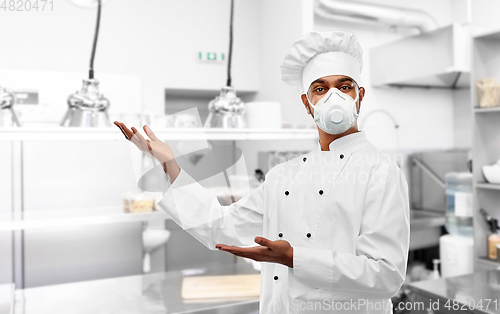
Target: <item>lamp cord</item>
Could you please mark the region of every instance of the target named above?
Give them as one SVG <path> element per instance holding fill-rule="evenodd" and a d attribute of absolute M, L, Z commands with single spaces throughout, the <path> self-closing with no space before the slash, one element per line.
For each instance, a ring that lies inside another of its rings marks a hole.
<path fill-rule="evenodd" d="M 90 62 L 89 76 L 89 80 L 94 78 L 94 61 L 97 43 L 99 32 L 100 23 L 101 11 L 101 0 L 98 0 L 98 7 L 96 24 L 94 37 L 92 50 Z"/>
<path fill-rule="evenodd" d="M 230 23 L 229 44 L 228 62 L 227 73 L 227 86 L 231 86 L 231 64 L 232 56 L 233 36 L 233 27 L 234 7 L 234 0 L 231 0 L 230 15 Z"/>

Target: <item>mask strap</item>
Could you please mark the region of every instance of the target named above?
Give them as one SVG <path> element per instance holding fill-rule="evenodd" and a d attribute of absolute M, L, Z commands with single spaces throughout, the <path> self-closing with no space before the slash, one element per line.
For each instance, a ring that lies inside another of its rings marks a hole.
<path fill-rule="evenodd" d="M 306 95 L 306 98 L 308 102 L 308 107 L 313 120 L 313 122 L 315 118 L 312 109 L 311 111 L 311 106 L 314 107 L 315 107 L 309 99 L 308 96 L 308 94 L 310 87 L 309 88 L 304 94 Z"/>
<path fill-rule="evenodd" d="M 360 95 L 359 91 L 359 87 L 358 90 L 356 94 L 357 94 L 355 99 L 354 100 L 355 104 L 359 98 L 359 93 Z"/>
<path fill-rule="evenodd" d="M 308 107 L 310 112 L 313 119 L 314 120 L 313 110 L 312 112 L 311 107 L 312 105 L 314 108 L 314 106 L 310 100 L 309 99 L 307 93 L 303 94 L 306 95 L 306 98 L 308 102 Z"/>
<path fill-rule="evenodd" d="M 309 90 L 304 93 L 304 95 L 305 95 L 307 100 L 308 100 L 309 105 L 313 106 L 314 108 L 314 106 L 310 100 L 309 101 L 308 94 Z"/>
<path fill-rule="evenodd" d="M 359 93 L 360 95 L 359 90 L 359 89 L 358 87 L 357 95 L 355 99 L 354 100 L 355 106 L 359 98 Z M 356 116 L 359 116 L 359 111 L 356 107 Z M 359 108 L 360 110 L 360 105 Z"/>

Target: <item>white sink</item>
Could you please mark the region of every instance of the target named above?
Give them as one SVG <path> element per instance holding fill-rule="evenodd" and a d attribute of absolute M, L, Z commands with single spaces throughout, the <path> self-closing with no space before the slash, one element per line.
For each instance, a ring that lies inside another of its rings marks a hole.
<path fill-rule="evenodd" d="M 145 252 L 151 253 L 153 250 L 159 247 L 167 242 L 170 236 L 170 231 L 165 229 L 146 229 L 143 233 L 143 245 Z"/>
<path fill-rule="evenodd" d="M 149 273 L 151 268 L 150 255 L 154 250 L 165 244 L 168 240 L 170 236 L 171 232 L 165 229 L 150 229 L 148 228 L 143 231 L 143 247 L 145 252 L 144 257 L 143 269 L 144 273 Z"/>

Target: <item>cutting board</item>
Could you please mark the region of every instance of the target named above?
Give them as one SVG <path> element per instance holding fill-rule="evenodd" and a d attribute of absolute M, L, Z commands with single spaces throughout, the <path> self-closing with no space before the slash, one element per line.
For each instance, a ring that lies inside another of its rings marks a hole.
<path fill-rule="evenodd" d="M 243 275 L 206 276 L 191 276 L 183 278 L 181 295 L 183 299 L 199 299 L 222 298 L 244 298 L 259 297 L 260 293 L 260 274 L 247 274 Z"/>

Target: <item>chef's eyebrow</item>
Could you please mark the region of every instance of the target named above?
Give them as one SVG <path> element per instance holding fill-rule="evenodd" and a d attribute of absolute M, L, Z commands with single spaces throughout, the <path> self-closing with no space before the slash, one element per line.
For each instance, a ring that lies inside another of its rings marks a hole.
<path fill-rule="evenodd" d="M 348 77 L 343 77 L 345 78 L 341 78 L 337 81 L 340 82 L 344 82 L 348 81 L 353 82 L 353 81 L 352 79 Z"/>
<path fill-rule="evenodd" d="M 321 79 L 318 79 L 312 82 L 311 85 L 312 87 L 312 85 L 317 83 L 322 84 L 326 82 L 324 80 L 320 78 Z"/>
<path fill-rule="evenodd" d="M 337 82 L 339 83 L 348 82 L 354 83 L 354 80 L 348 77 L 341 77 L 343 78 L 339 78 Z M 309 89 L 315 84 L 325 84 L 325 80 L 324 80 L 320 78 L 316 80 L 311 83 Z"/>
<path fill-rule="evenodd" d="M 347 77 L 342 77 L 344 78 L 339 78 L 338 81 L 339 83 L 344 82 L 348 82 L 346 81 L 353 82 L 354 82 L 351 78 Z M 314 84 L 318 83 L 320 84 L 324 84 L 325 82 L 326 81 L 320 78 L 316 80 L 311 83 L 311 87 Z"/>

